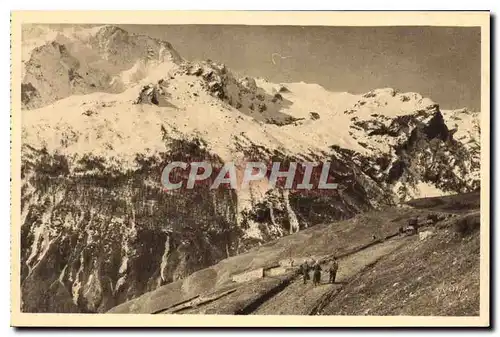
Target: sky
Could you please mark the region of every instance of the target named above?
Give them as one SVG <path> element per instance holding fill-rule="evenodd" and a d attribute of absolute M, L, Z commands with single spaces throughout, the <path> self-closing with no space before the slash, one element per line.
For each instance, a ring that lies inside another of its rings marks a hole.
<path fill-rule="evenodd" d="M 286 26 L 251 26 L 197 25 L 127 25 L 122 27 L 130 32 L 144 34 L 170 42 L 183 58 L 191 61 L 209 59 L 224 63 L 237 74 L 265 78 L 272 82 L 299 82 L 316 83 L 332 91 L 347 91 L 355 94 L 364 93 L 376 88 L 392 87 L 403 92 L 417 92 L 435 101 L 444 109 L 467 108 L 480 111 L 480 27 L 342 27 L 320 26 L 316 27 Z M 274 57 L 274 64 L 271 56 L 275 52 L 287 58 Z"/>

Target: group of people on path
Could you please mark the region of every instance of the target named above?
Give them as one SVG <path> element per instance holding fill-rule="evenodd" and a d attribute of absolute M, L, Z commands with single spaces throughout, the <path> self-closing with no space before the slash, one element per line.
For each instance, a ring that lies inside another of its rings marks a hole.
<path fill-rule="evenodd" d="M 312 279 L 313 285 L 316 286 L 320 284 L 321 280 L 321 274 L 322 270 L 321 266 L 317 260 L 309 264 L 306 260 L 300 267 L 300 270 L 303 277 L 303 282 L 305 285 L 310 278 L 311 280 L 310 273 L 311 270 L 313 275 Z M 335 257 L 328 267 L 329 277 L 329 283 L 333 284 L 335 281 L 337 273 L 339 267 L 337 259 Z"/>
<path fill-rule="evenodd" d="M 310 273 L 312 270 L 312 281 L 314 286 L 320 285 L 321 281 L 321 274 L 322 270 L 321 266 L 319 262 L 315 260 L 315 261 L 304 261 L 300 267 L 300 272 L 303 277 L 303 283 L 305 284 L 311 279 Z M 408 226 L 399 228 L 399 234 L 410 234 L 410 235 L 418 233 L 419 225 L 419 217 L 417 216 L 409 219 Z M 336 257 L 334 257 L 332 262 L 328 265 L 329 279 L 329 283 L 334 284 L 339 267 L 339 265 Z M 373 238 L 376 239 L 375 235 Z"/>

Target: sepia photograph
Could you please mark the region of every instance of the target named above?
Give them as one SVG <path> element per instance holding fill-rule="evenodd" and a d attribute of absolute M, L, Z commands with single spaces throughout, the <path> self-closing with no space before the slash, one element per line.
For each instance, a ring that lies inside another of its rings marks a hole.
<path fill-rule="evenodd" d="M 489 82 L 489 11 L 479 12 L 337 12 L 158 12 L 154 13 L 64 12 L 14 12 L 12 18 L 12 224 L 12 326 L 430 326 L 489 326 L 489 143 L 490 139 Z"/>

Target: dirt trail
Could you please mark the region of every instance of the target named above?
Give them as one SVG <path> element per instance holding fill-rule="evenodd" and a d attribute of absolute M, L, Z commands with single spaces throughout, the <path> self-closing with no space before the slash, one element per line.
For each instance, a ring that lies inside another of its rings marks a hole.
<path fill-rule="evenodd" d="M 328 279 L 327 264 L 322 265 L 323 269 L 320 286 L 313 286 L 311 281 L 304 285 L 301 277 L 292 282 L 283 290 L 257 308 L 252 314 L 255 315 L 271 315 L 275 314 L 292 315 L 306 315 L 310 313 L 324 296 L 339 289 L 354 276 L 371 264 L 375 263 L 378 259 L 388 254 L 403 245 L 410 238 L 394 238 L 370 247 L 353 254 L 345 257 L 339 260 L 339 269 L 335 284 L 329 284 Z"/>

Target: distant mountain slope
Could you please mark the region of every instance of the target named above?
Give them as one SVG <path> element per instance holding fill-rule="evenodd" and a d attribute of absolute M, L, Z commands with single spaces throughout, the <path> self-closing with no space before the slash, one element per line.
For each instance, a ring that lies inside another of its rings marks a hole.
<path fill-rule="evenodd" d="M 24 62 L 22 134 L 22 250 L 23 310 L 101 312 L 164 284 L 184 278 L 195 271 L 274 239 L 319 224 L 350 218 L 357 214 L 406 201 L 415 197 L 470 192 L 479 188 L 479 114 L 465 110 L 441 111 L 436 103 L 415 93 L 400 93 L 393 89 L 376 89 L 362 95 L 329 92 L 317 84 L 295 83 L 271 83 L 263 79 L 239 78 L 224 65 L 213 61 L 189 62 L 183 59 L 168 42 L 130 34 L 119 28 L 110 26 L 56 29 L 39 26 L 28 28 L 23 52 Z M 248 161 L 280 162 L 331 161 L 330 173 L 341 189 L 322 193 L 304 193 L 273 188 L 264 180 L 238 190 L 211 190 L 207 188 L 164 192 L 160 182 L 161 171 L 169 161 L 207 160 L 219 167 L 230 160 L 242 165 Z"/>

